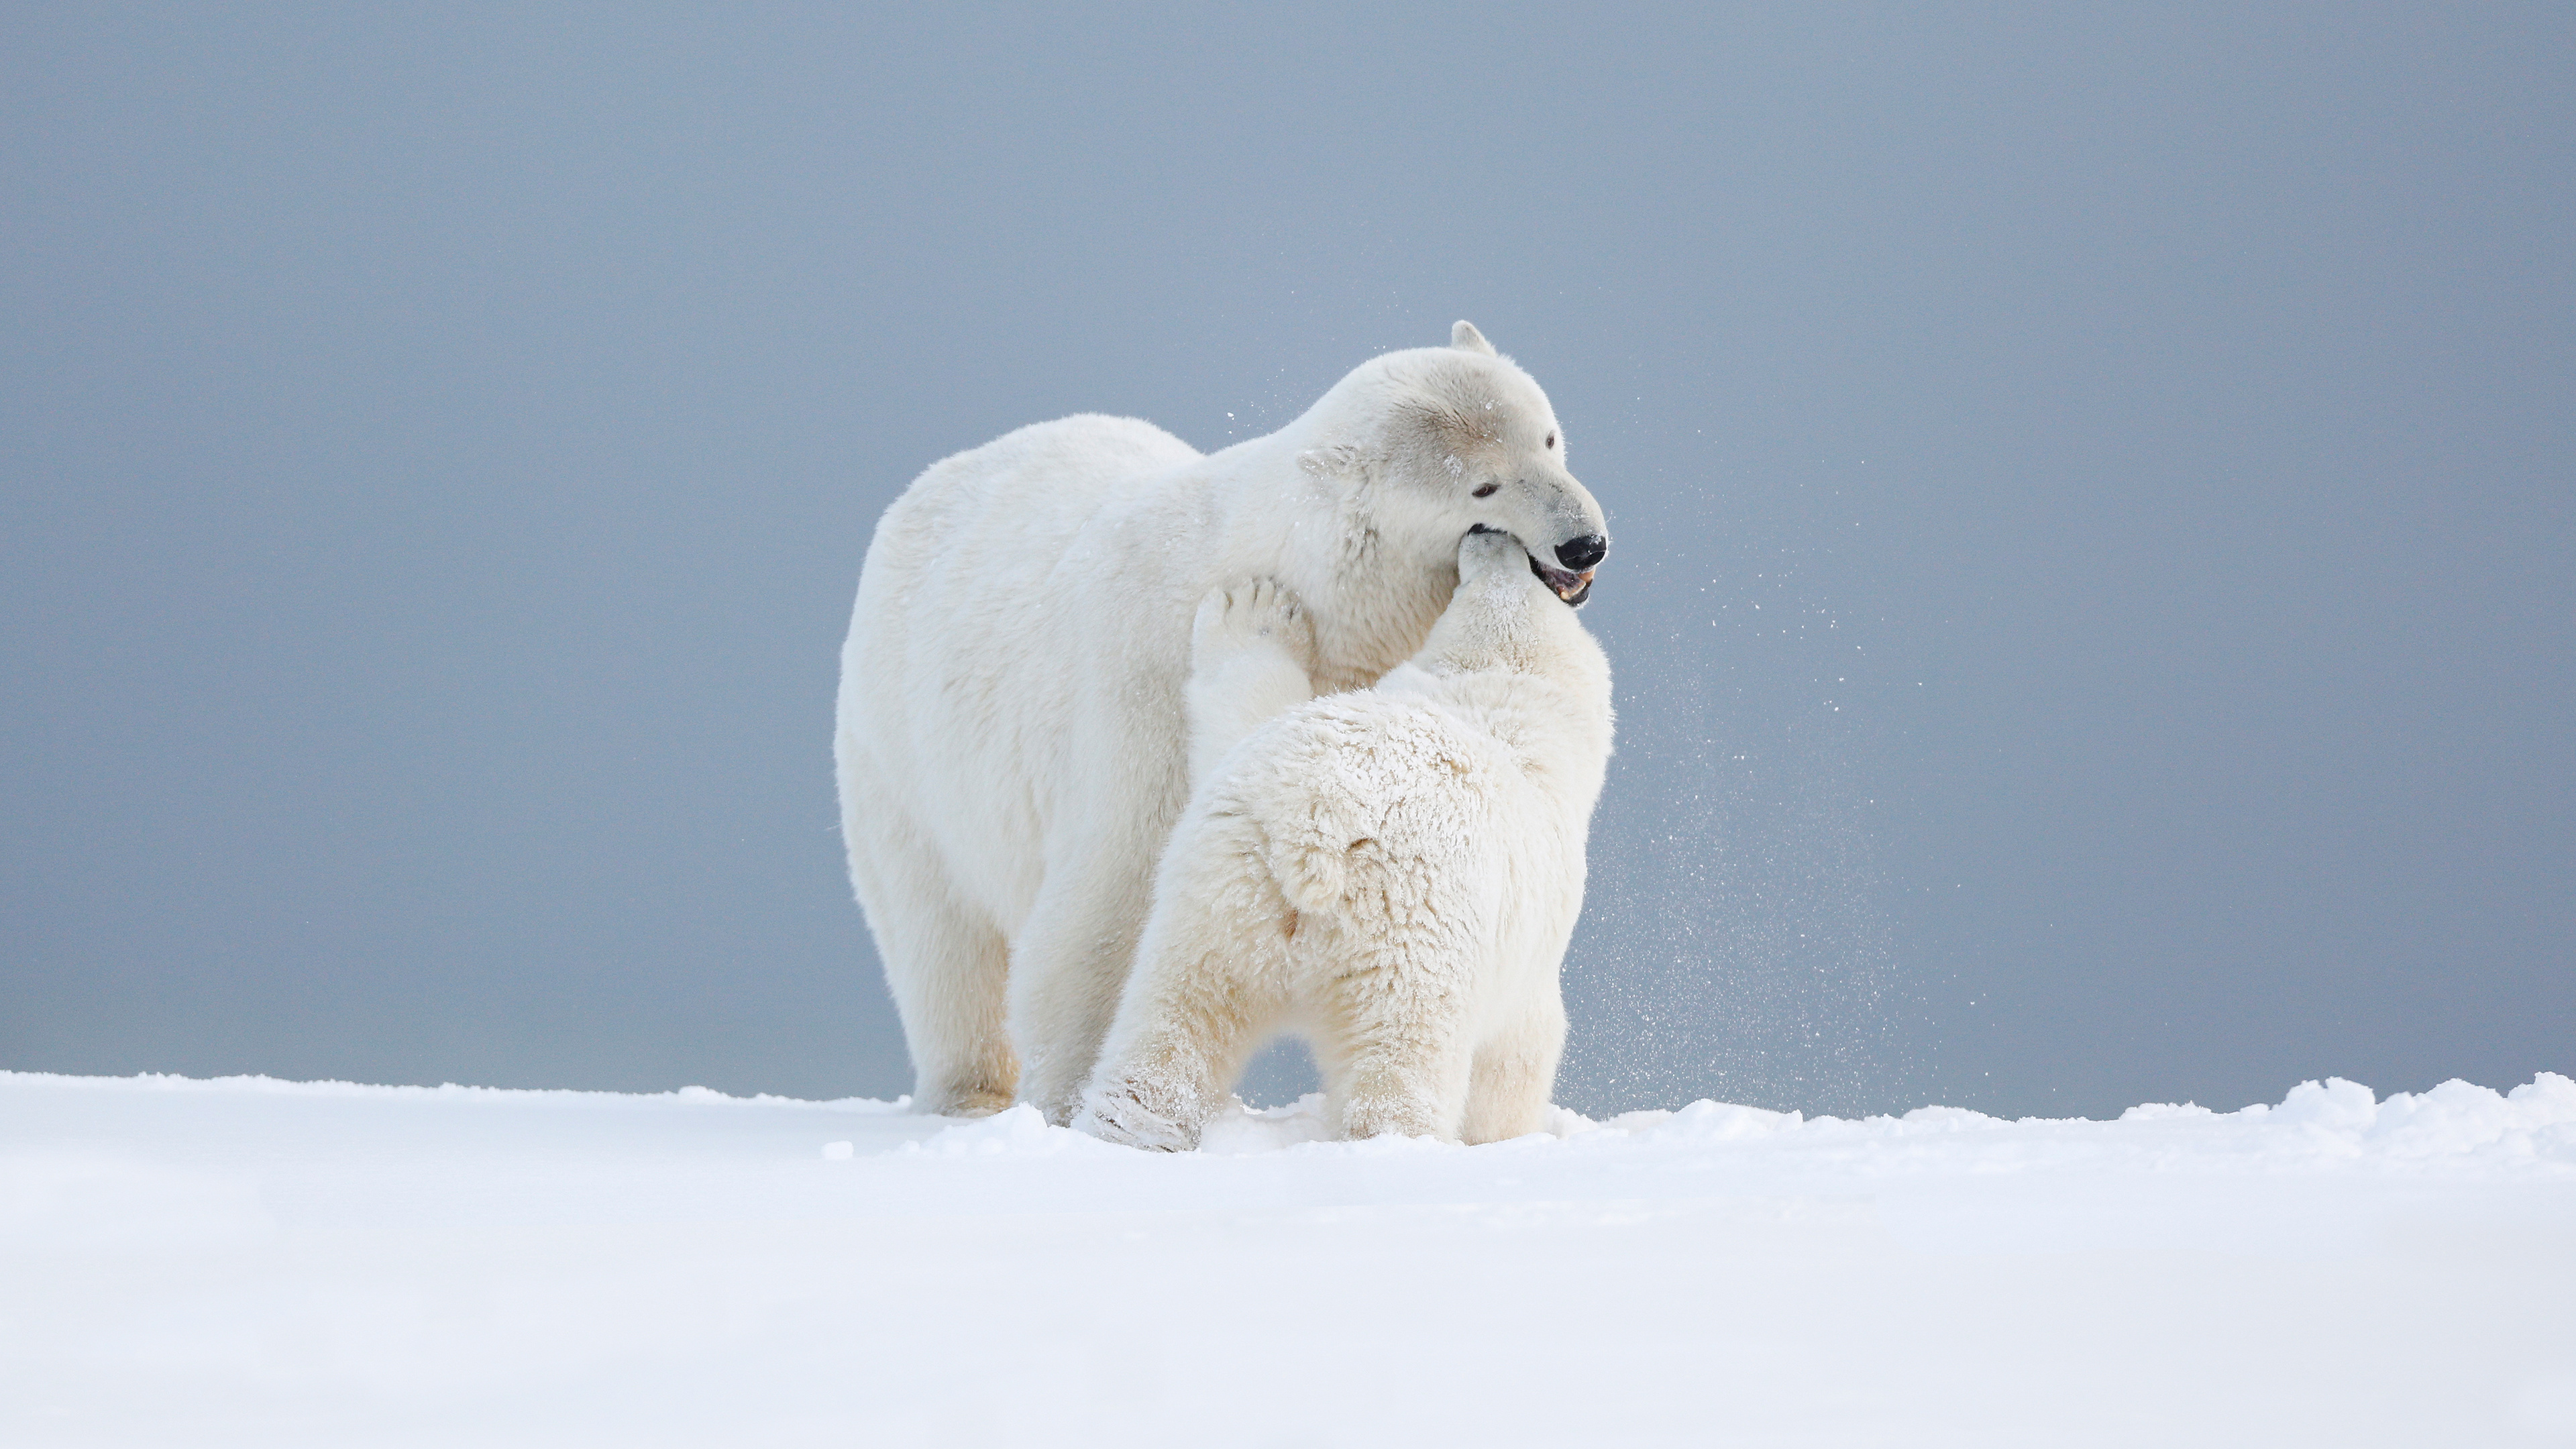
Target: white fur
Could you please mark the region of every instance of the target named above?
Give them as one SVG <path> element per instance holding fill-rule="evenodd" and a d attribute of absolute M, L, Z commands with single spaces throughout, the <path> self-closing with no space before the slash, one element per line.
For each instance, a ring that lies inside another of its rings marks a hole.
<path fill-rule="evenodd" d="M 1461 585 L 1420 654 L 1371 689 L 1314 699 L 1261 726 L 1226 753 L 1221 739 L 1193 739 L 1193 754 L 1223 753 L 1221 762 L 1194 795 L 1165 853 L 1137 963 L 1075 1125 L 1110 1140 L 1169 1150 L 1191 1148 L 1256 1044 L 1283 1025 L 1305 1034 L 1325 1075 L 1332 1120 L 1346 1136 L 1397 1134 L 1491 1142 L 1541 1128 L 1565 1030 L 1558 969 L 1583 899 L 1587 824 L 1602 784 L 1612 733 L 1608 664 L 1573 612 L 1531 576 L 1520 546 L 1504 535 L 1478 534 L 1461 545 Z M 1200 628 L 1200 676 L 1246 680 L 1289 665 L 1293 619 L 1269 591 L 1253 586 L 1211 596 L 1211 610 L 1230 617 L 1277 613 L 1286 624 Z M 1216 712 L 1192 720 L 1202 734 L 1227 729 L 1240 713 Z"/>
<path fill-rule="evenodd" d="M 1301 600 L 1313 635 L 1312 682 L 1325 690 L 1361 687 L 1416 651 L 1456 585 L 1456 539 L 1473 523 L 1509 530 L 1545 562 L 1561 541 L 1607 533 L 1597 504 L 1564 467 L 1562 432 L 1540 388 L 1476 336 L 1472 344 L 1391 353 L 1361 365 L 1281 431 L 1204 456 L 1143 421 L 1085 415 L 1025 428 L 930 467 L 882 517 L 866 557 L 844 659 L 835 738 L 843 824 L 855 889 L 869 920 L 915 1063 L 920 1111 L 989 1112 L 1019 1095 L 1067 1121 L 1117 1003 L 1146 913 L 1157 856 L 1189 793 L 1185 689 L 1194 610 L 1223 580 L 1275 577 Z"/>
<path fill-rule="evenodd" d="M 1266 577 L 1212 590 L 1199 607 L 1192 627 L 1191 672 L 1185 692 L 1189 730 L 1189 779 L 1193 788 L 1210 777 L 1233 746 L 1268 720 L 1313 697 L 1314 642 L 1311 626 L 1293 593 Z"/>

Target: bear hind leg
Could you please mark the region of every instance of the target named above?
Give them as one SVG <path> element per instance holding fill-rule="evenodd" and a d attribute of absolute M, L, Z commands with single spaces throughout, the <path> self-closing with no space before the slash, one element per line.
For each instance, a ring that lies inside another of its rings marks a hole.
<path fill-rule="evenodd" d="M 1282 1016 L 1288 912 L 1266 879 L 1242 877 L 1248 857 L 1226 849 L 1200 850 L 1205 842 L 1186 829 L 1174 844 L 1190 858 L 1162 877 L 1156 906 L 1098 1065 L 1087 1086 L 1074 1126 L 1107 1140 L 1155 1150 L 1194 1149 L 1205 1121 L 1240 1076 L 1250 1053 Z"/>
<path fill-rule="evenodd" d="M 1123 1011 L 1120 1029 L 1086 1089 L 1073 1126 L 1105 1140 L 1151 1150 L 1186 1151 L 1196 1148 L 1204 1123 L 1239 1076 L 1252 1050 L 1276 1017 L 1275 1003 L 1249 999 L 1240 979 L 1223 980 L 1210 977 L 1178 1001 L 1159 1001 L 1145 1010 L 1131 1038 Z"/>
<path fill-rule="evenodd" d="M 912 1110 L 931 1115 L 982 1116 L 1011 1105 L 1020 1073 L 1006 1022 L 1008 955 L 1003 933 L 980 913 L 956 898 L 927 847 L 853 839 L 852 872 L 916 1071 Z"/>
<path fill-rule="evenodd" d="M 1323 1000 L 1317 1057 L 1325 1072 L 1331 1114 L 1343 1137 L 1424 1136 L 1456 1141 L 1469 1092 L 1473 1052 L 1465 1031 L 1464 1004 L 1443 970 L 1392 963 L 1352 971 L 1330 982 Z"/>
<path fill-rule="evenodd" d="M 1479 1046 L 1475 1053 L 1461 1137 L 1470 1144 L 1499 1141 L 1547 1130 L 1553 1083 L 1567 1027 L 1560 996 L 1553 992 L 1509 1028 Z"/>
<path fill-rule="evenodd" d="M 1009 1019 L 1022 1058 L 1021 1095 L 1055 1125 L 1069 1125 L 1117 1009 L 1142 932 L 1152 873 L 1152 850 L 1112 837 L 1065 852 L 1062 866 L 1053 865 L 1028 920 L 1011 946 Z"/>

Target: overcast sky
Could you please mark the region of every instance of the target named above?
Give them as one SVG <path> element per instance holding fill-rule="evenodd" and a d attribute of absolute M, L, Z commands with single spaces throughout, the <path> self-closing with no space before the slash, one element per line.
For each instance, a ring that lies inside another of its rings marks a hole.
<path fill-rule="evenodd" d="M 0 648 L 8 695 L 0 853 L 0 1067 L 890 1096 L 910 1077 L 838 854 L 829 757 L 836 653 L 872 520 L 922 466 L 1022 423 L 1089 409 L 1144 416 L 1207 448 L 1277 427 L 1363 358 L 1473 320 L 1547 386 L 1618 542 L 1586 614 L 1617 667 L 1622 744 L 1596 825 L 1592 897 L 1567 968 L 1575 1031 L 1559 1097 L 1588 1111 L 1714 1096 L 1839 1113 L 1931 1102 L 2060 1115 L 2184 1097 L 2229 1108 L 2330 1073 L 2390 1090 L 2576 1068 L 2576 488 L 2574 12 L 2566 7 L 1327 8 L 1119 11 L 592 8 L 11 9 L 0 54 Z"/>

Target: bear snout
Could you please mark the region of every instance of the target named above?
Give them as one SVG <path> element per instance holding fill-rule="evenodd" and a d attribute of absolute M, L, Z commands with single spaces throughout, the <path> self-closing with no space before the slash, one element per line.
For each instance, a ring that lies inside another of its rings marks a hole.
<path fill-rule="evenodd" d="M 1595 568 L 1607 554 L 1607 539 L 1600 534 L 1588 534 L 1570 540 L 1557 546 L 1555 552 L 1559 561 L 1566 569 L 1580 573 Z"/>

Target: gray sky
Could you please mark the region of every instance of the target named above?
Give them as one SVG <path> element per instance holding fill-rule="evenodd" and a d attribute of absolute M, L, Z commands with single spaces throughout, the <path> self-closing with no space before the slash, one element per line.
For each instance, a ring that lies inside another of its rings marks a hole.
<path fill-rule="evenodd" d="M 1559 1098 L 1589 1111 L 1706 1096 L 1844 1112 L 1941 1100 L 2011 1113 L 2103 1112 L 2152 1098 L 2235 1106 L 2323 1073 L 2397 1089 L 2576 1068 L 2576 589 L 2570 586 L 2576 13 L 2562 7 L 1627 10 L 1298 8 L 1257 13 L 566 9 L 150 11 L 13 6 L 0 49 L 0 643 L 9 687 L 0 852 L 0 1066 L 889 1095 L 909 1076 L 837 853 L 828 750 L 836 652 L 872 520 L 921 466 L 1022 423 L 1087 409 L 1143 415 L 1206 448 L 1278 426 L 1358 360 L 1472 319 L 1548 386 L 1618 542 L 1587 615 L 1618 667 L 1623 743 L 1596 826 L 1592 899 L 1568 969 L 1575 1033 Z"/>

